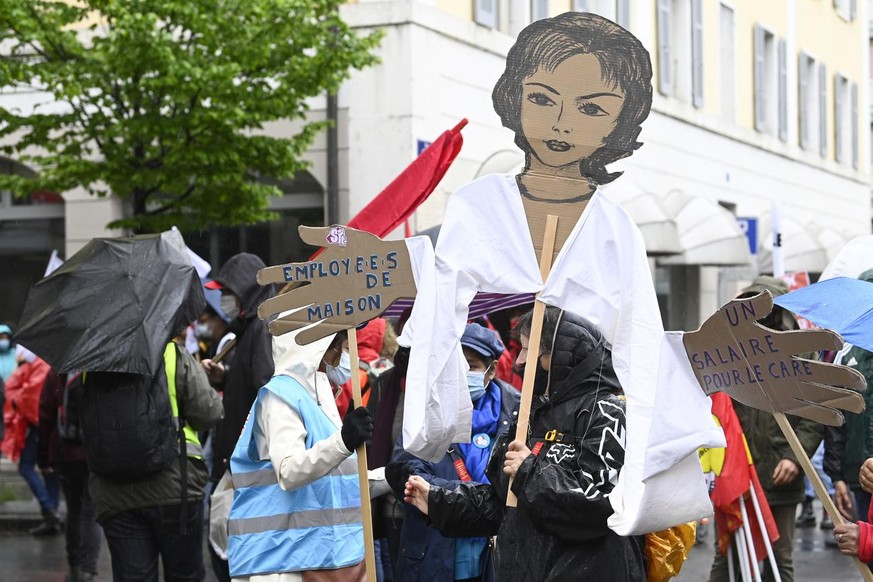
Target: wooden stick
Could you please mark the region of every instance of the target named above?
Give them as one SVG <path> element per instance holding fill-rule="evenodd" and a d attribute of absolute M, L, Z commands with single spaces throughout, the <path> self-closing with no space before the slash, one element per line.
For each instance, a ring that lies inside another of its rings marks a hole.
<path fill-rule="evenodd" d="M 368 467 L 366 451 L 366 444 L 362 444 L 356 451 L 358 468 L 358 474 L 361 497 L 361 507 L 365 548 L 365 563 L 368 582 L 377 582 L 376 571 L 374 538 L 372 518 L 371 503 L 369 492 Z M 348 337 L 353 398 L 355 405 L 362 406 L 362 395 L 359 370 L 359 363 L 358 346 L 355 328 L 349 328 Z"/>
<path fill-rule="evenodd" d="M 827 491 L 812 463 L 802 446 L 794 430 L 783 412 L 775 412 L 774 416 L 804 472 L 811 482 L 816 493 L 828 514 L 835 525 L 842 525 L 845 521 Z M 867 565 L 856 557 L 853 557 L 855 564 L 865 581 L 873 582 L 873 575 Z"/>
<path fill-rule="evenodd" d="M 213 358 L 212 357 L 212 362 L 219 363 L 222 359 L 226 357 L 230 351 L 234 348 L 237 342 L 236 336 L 232 339 L 228 340 L 223 349 Z"/>
<path fill-rule="evenodd" d="M 536 300 L 534 306 L 528 348 L 528 361 L 525 367 L 516 434 L 515 439 L 526 443 L 529 426 L 529 419 L 533 393 L 533 388 L 536 372 L 536 363 L 538 358 L 545 307 L 543 302 Z M 554 251 L 558 221 L 558 216 L 548 214 L 546 225 L 540 264 L 542 280 L 546 281 L 550 273 Z M 517 507 L 517 499 L 511 489 L 514 479 L 510 478 L 506 504 L 509 507 Z"/>

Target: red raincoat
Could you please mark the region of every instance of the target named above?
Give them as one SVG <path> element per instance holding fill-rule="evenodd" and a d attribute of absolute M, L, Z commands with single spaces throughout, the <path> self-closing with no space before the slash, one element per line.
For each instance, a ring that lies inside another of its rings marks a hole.
<path fill-rule="evenodd" d="M 32 363 L 23 362 L 6 381 L 5 388 L 6 401 L 3 413 L 5 432 L 0 451 L 13 461 L 17 463 L 24 447 L 28 428 L 37 425 L 39 420 L 39 402 L 42 389 L 50 368 L 45 361 L 37 357 Z"/>

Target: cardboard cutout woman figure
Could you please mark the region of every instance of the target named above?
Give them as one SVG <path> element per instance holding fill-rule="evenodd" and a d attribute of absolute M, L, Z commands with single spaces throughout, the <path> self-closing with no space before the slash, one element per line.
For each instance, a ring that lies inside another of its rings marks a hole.
<path fill-rule="evenodd" d="M 620 536 L 656 531 L 712 513 L 696 449 L 724 446 L 724 437 L 711 418 L 710 406 L 687 356 L 681 333 L 664 333 L 642 236 L 628 214 L 596 188 L 620 176 L 605 167 L 640 148 L 637 138 L 652 103 L 651 64 L 647 51 L 632 34 L 606 19 L 592 14 L 567 13 L 535 22 L 523 30 L 508 55 L 507 66 L 493 93 L 495 109 L 527 157 L 521 175 L 488 175 L 468 184 L 450 197 L 435 252 L 426 236 L 391 242 L 348 229 L 346 245 L 329 244 L 319 260 L 352 265 L 360 256 L 389 257 L 391 285 L 381 285 L 378 303 L 385 308 L 396 298 L 415 295 L 416 302 L 399 342 L 412 348 L 407 377 L 403 430 L 404 448 L 423 459 L 440 459 L 450 443 L 469 440 L 472 408 L 465 382 L 466 365 L 459 345 L 470 303 L 477 292 L 516 294 L 538 292 L 541 301 L 584 317 L 596 325 L 612 345 L 614 367 L 627 398 L 626 461 L 609 499 L 615 511 L 608 523 Z M 309 285 L 263 304 L 262 316 L 294 308 L 299 310 L 270 324 L 276 333 L 311 326 L 297 337 L 303 343 L 375 317 L 375 313 L 355 310 L 359 298 L 349 301 L 350 291 L 370 289 L 361 270 L 352 269 L 336 280 L 311 277 Z M 544 282 L 538 264 L 546 216 L 559 215 L 554 267 Z M 301 229 L 301 237 L 310 244 L 325 245 L 330 229 Z M 261 283 L 291 280 L 287 266 L 266 269 Z"/>

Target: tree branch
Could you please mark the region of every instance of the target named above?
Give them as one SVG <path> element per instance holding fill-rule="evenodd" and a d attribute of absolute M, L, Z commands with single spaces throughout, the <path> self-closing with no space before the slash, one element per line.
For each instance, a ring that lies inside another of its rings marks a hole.
<path fill-rule="evenodd" d="M 196 189 L 196 179 L 183 193 L 176 197 L 171 201 L 156 209 L 150 210 L 143 214 L 147 216 L 152 216 L 162 214 L 178 206 L 178 204 L 191 196 Z"/>

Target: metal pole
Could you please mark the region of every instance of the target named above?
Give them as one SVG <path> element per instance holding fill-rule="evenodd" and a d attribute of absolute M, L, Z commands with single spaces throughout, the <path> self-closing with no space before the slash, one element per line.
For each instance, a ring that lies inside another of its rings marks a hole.
<path fill-rule="evenodd" d="M 753 481 L 750 481 L 750 494 L 756 516 L 766 549 L 773 576 L 776 582 L 781 582 L 781 576 L 779 573 L 769 536 L 757 496 Z"/>

